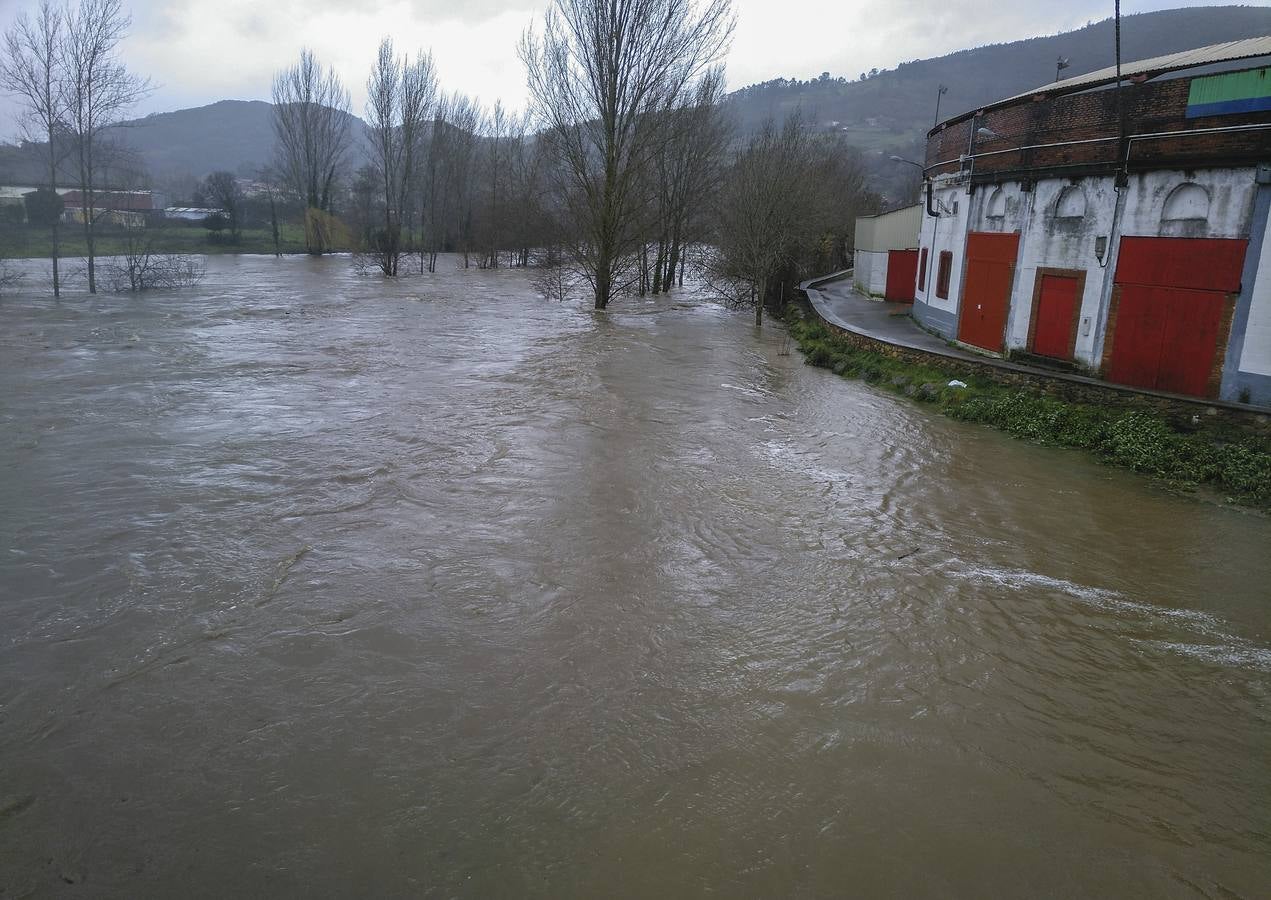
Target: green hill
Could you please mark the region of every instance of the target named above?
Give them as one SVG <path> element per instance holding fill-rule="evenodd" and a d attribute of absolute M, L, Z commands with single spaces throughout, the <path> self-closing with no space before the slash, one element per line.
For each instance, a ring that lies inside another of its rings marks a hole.
<path fill-rule="evenodd" d="M 912 173 L 899 172 L 896 165 L 885 163 L 888 153 L 911 157 L 921 153 L 926 131 L 934 125 L 938 86 L 949 88 L 940 101 L 940 118 L 944 119 L 1055 80 L 1057 56 L 1071 60 L 1062 77 L 1071 77 L 1115 64 L 1114 21 L 1107 19 L 1070 32 L 971 49 L 936 58 L 900 63 L 896 68 L 849 78 L 826 75 L 810 81 L 779 79 L 739 89 L 727 99 L 743 134 L 769 117 L 779 119 L 799 107 L 809 119 L 842 133 L 849 142 L 870 153 L 874 186 L 893 200 L 902 198 Z M 1127 62 L 1235 39 L 1271 34 L 1271 7 L 1224 6 L 1167 10 L 1122 17 L 1122 59 Z"/>

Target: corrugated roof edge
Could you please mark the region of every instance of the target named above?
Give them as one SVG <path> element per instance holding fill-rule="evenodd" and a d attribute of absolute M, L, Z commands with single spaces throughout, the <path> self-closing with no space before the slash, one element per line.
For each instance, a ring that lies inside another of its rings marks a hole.
<path fill-rule="evenodd" d="M 882 217 L 895 213 L 911 209 L 922 205 L 921 203 L 906 203 L 906 204 L 885 209 L 877 213 L 859 216 L 855 217 L 859 219 L 869 218 L 869 219 Z"/>
<path fill-rule="evenodd" d="M 1123 64 L 1121 70 L 1122 80 L 1145 74 L 1155 75 L 1218 63 L 1271 55 L 1271 35 L 1215 44 Z M 1116 81 L 1116 67 L 1112 66 L 1042 86 L 962 113 L 938 124 L 926 133 L 930 137 L 949 125 L 962 121 L 984 110 L 994 109 L 1036 96 L 1074 93 Z"/>

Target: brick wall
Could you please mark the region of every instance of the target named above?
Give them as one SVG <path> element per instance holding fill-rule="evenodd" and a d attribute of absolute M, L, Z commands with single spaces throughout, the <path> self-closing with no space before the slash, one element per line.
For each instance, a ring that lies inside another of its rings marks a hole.
<path fill-rule="evenodd" d="M 1119 161 L 1117 91 L 1108 89 L 1054 97 L 1028 98 L 946 126 L 927 138 L 926 165 L 946 164 L 933 170 L 935 174 L 959 171 L 958 155 L 966 153 L 972 128 L 989 127 L 1000 139 L 976 138 L 973 152 L 1007 151 L 974 159 L 975 180 L 993 180 L 1007 173 L 1029 172 L 1080 175 L 1111 171 Z M 1137 140 L 1130 147 L 1130 170 L 1167 167 L 1184 169 L 1220 165 L 1250 164 L 1271 159 L 1271 128 L 1264 130 Z M 1236 125 L 1271 124 L 1271 113 L 1266 112 L 1185 119 L 1190 79 L 1179 78 L 1167 81 L 1124 85 L 1122 93 L 1127 134 L 1174 133 Z M 1029 150 L 1013 149 L 1019 146 L 1084 140 L 1095 142 Z"/>

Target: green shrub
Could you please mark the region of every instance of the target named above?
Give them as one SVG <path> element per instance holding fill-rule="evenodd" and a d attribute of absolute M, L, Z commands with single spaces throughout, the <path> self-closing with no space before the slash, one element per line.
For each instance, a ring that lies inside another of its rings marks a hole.
<path fill-rule="evenodd" d="M 1083 449 L 1106 462 L 1179 483 L 1212 483 L 1243 502 L 1271 505 L 1271 442 L 1258 438 L 1245 438 L 1217 430 L 1188 434 L 1180 433 L 1163 419 L 1142 411 L 1129 411 L 1113 406 L 1071 403 L 1026 390 L 1005 388 L 984 377 L 965 378 L 967 388 L 947 388 L 952 373 L 925 365 L 912 365 L 892 357 L 859 349 L 821 323 L 793 315 L 786 318 L 789 332 L 799 345 L 808 364 L 829 369 L 843 377 L 860 377 L 868 382 L 906 393 L 919 400 L 937 402 L 942 412 L 955 419 L 989 425 L 1017 437 L 1044 444 Z"/>
<path fill-rule="evenodd" d="M 1171 452 L 1177 442 L 1177 436 L 1170 432 L 1164 422 L 1139 412 L 1131 412 L 1120 417 L 1112 422 L 1105 437 L 1102 452 L 1113 462 L 1136 471 L 1168 475 L 1170 467 L 1169 460 Z"/>
<path fill-rule="evenodd" d="M 1266 446 L 1258 447 L 1251 441 L 1222 445 L 1215 448 L 1215 466 L 1222 484 L 1237 495 L 1262 502 L 1271 501 L 1271 454 Z"/>

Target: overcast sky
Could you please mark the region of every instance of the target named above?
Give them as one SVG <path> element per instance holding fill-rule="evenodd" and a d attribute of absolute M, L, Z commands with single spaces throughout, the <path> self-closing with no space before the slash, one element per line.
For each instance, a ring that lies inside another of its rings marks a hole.
<path fill-rule="evenodd" d="M 120 52 L 132 71 L 151 77 L 157 89 L 136 111 L 138 115 L 207 104 L 220 99 L 268 99 L 273 70 L 292 62 L 303 45 L 314 49 L 322 61 L 334 64 L 352 93 L 354 112 L 362 113 L 365 79 L 381 36 L 391 35 L 399 49 L 432 49 L 444 89 L 464 91 L 488 102 L 500 97 L 507 106 L 522 107 L 525 99 L 524 75 L 514 49 L 520 33 L 540 16 L 547 0 L 132 0 L 133 24 Z M 989 4 L 983 0 L 733 0 L 739 21 L 728 64 L 728 84 L 734 88 L 780 76 L 806 78 L 824 72 L 851 77 L 872 68 L 890 68 L 903 61 L 942 55 L 960 49 L 1069 30 L 1112 15 L 1112 0 L 1013 0 Z M 1125 0 L 1123 14 L 1192 5 L 1218 5 L 1165 0 Z M 33 11 L 39 0 L 0 0 L 0 27 L 6 28 L 21 10 Z M 0 139 L 14 136 L 14 105 L 0 97 Z"/>

